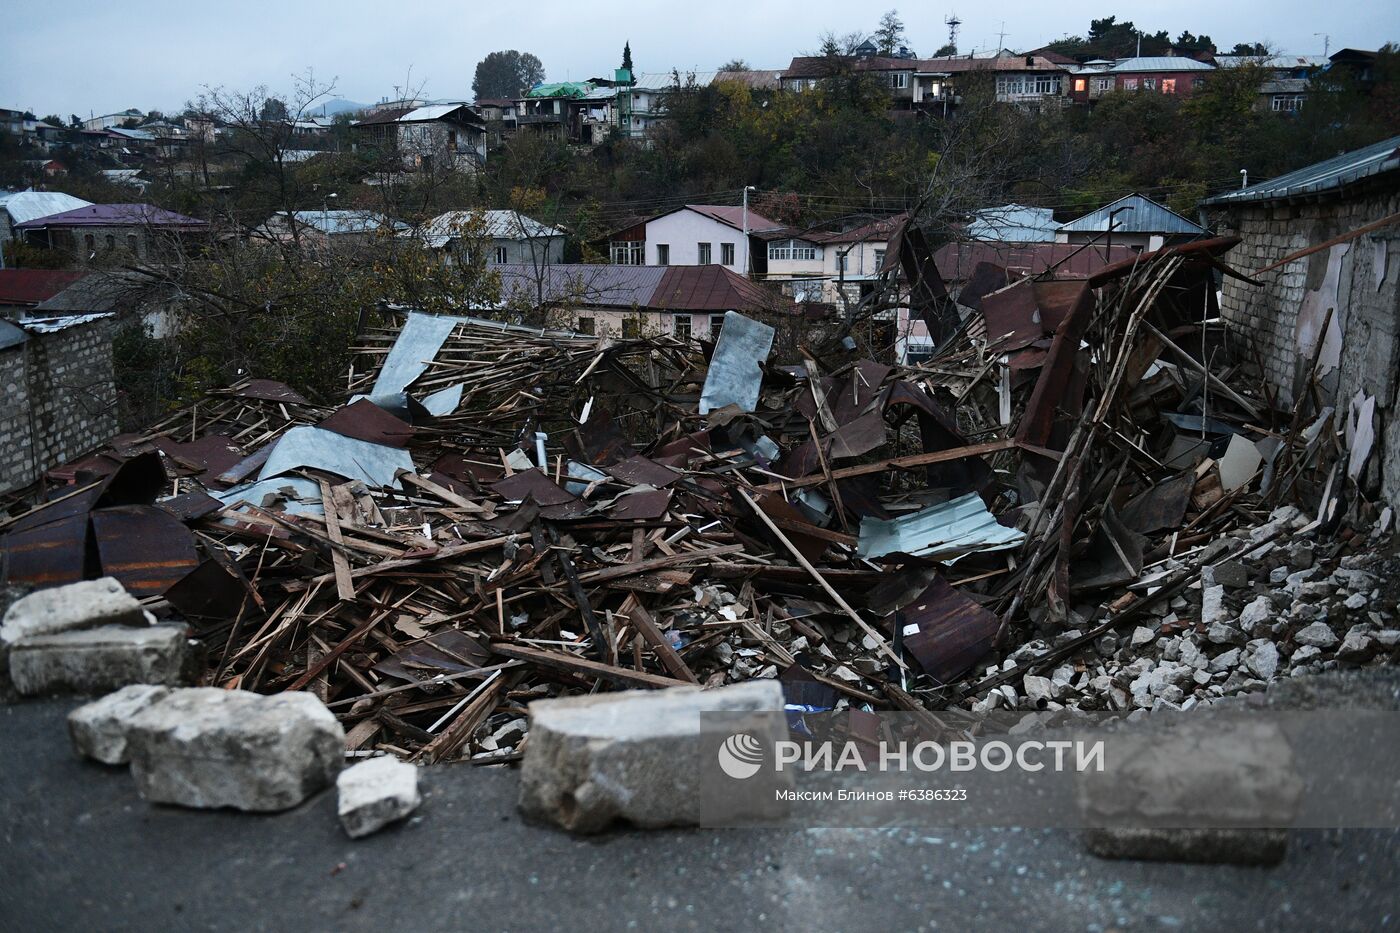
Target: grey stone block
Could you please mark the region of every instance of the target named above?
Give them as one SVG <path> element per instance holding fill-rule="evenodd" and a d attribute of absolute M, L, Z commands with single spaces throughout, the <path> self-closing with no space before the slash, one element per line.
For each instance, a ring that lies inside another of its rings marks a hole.
<path fill-rule="evenodd" d="M 349 837 L 358 838 L 371 834 L 393 822 L 406 817 L 419 806 L 421 799 L 417 786 L 418 768 L 388 756 L 361 762 L 341 772 L 336 781 L 338 793 L 338 814 L 342 825 Z"/>
<path fill-rule="evenodd" d="M 148 801 L 202 808 L 230 807 L 248 811 L 276 811 L 293 807 L 333 781 L 342 768 L 344 733 L 336 718 L 315 695 L 299 691 L 268 696 L 213 688 L 196 688 L 176 691 L 132 719 L 128 737 L 129 755 L 139 794 Z"/>
<path fill-rule="evenodd" d="M 128 760 L 127 739 L 131 721 L 134 716 L 170 694 L 170 689 L 164 686 L 140 684 L 125 687 L 100 699 L 72 711 L 67 718 L 68 727 L 75 749 L 79 754 L 106 764 L 125 764 Z"/>
<path fill-rule="evenodd" d="M 104 578 L 41 590 L 22 597 L 9 606 L 0 622 L 0 695 L 10 694 L 14 688 L 9 676 L 9 653 L 14 644 L 27 636 L 51 634 L 111 624 L 142 626 L 152 621 L 137 601 L 114 578 Z"/>
<path fill-rule="evenodd" d="M 521 775 L 519 806 L 526 815 L 577 832 L 598 832 L 617 820 L 641 827 L 697 824 L 702 819 L 707 781 L 728 780 L 715 766 L 715 751 L 702 741 L 702 712 L 747 713 L 744 731 L 765 749 L 788 737 L 781 686 L 774 680 L 758 680 L 711 690 L 683 687 L 652 691 L 633 691 L 540 701 L 530 704 L 531 724 Z M 737 808 L 757 803 L 758 795 L 744 796 L 750 786 L 735 781 L 733 800 Z"/>
<path fill-rule="evenodd" d="M 1287 846 L 1287 831 L 1280 829 L 1208 829 L 1098 828 L 1084 831 L 1083 840 L 1087 851 L 1102 858 L 1254 865 L 1270 865 L 1283 861 Z"/>
<path fill-rule="evenodd" d="M 16 690 L 26 696 L 66 693 L 99 694 L 132 684 L 157 684 L 174 685 L 180 683 L 190 655 L 184 625 L 163 625 L 135 628 L 123 625 L 107 625 L 96 628 L 26 636 L 12 646 L 9 659 L 9 671 Z"/>

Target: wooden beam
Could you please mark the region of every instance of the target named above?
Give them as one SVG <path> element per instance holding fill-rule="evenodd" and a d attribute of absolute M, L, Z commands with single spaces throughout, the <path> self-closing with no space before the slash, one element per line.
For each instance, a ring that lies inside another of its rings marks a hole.
<path fill-rule="evenodd" d="M 891 469 L 905 469 L 985 455 L 1014 448 L 1018 445 L 1014 439 L 1007 438 L 974 445 L 927 453 L 904 456 L 878 462 L 834 470 L 829 475 L 831 481 L 884 472 Z M 780 482 L 766 484 L 755 488 L 762 491 L 779 491 L 785 488 L 803 487 L 827 482 L 829 476 L 818 474 Z"/>
<path fill-rule="evenodd" d="M 689 682 L 646 672 L 632 670 L 590 660 L 565 652 L 547 650 L 509 642 L 491 642 L 492 651 L 503 656 L 590 677 L 600 678 L 625 685 L 658 688 L 677 686 L 693 686 Z"/>

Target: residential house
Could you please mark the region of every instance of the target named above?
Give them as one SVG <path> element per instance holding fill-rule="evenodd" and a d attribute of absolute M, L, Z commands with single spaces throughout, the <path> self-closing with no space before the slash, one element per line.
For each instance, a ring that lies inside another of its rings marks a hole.
<path fill-rule="evenodd" d="M 1319 392 L 1322 404 L 1337 409 L 1330 431 L 1344 429 L 1353 455 L 1347 469 L 1369 498 L 1378 490 L 1384 501 L 1400 505 L 1400 243 L 1393 220 L 1400 212 L 1400 135 L 1263 182 L 1206 199 L 1202 206 L 1216 215 L 1219 229 L 1243 237 L 1231 263 L 1248 271 L 1254 282 L 1224 277 L 1220 315 L 1233 330 L 1252 343 L 1268 386 L 1285 409 Z M 1378 453 L 1367 462 L 1352 439 L 1373 433 Z M 1304 410 L 1309 421 L 1317 416 L 1311 407 Z"/>
<path fill-rule="evenodd" d="M 1329 55 L 1329 70 L 1344 71 L 1350 74 L 1359 85 L 1369 89 L 1376 82 L 1375 67 L 1380 52 L 1345 48 Z"/>
<path fill-rule="evenodd" d="M 439 168 L 457 171 L 475 171 L 486 159 L 486 124 L 482 115 L 465 103 L 450 102 L 420 106 L 382 109 L 369 114 L 351 125 L 357 138 L 356 147 L 379 152 L 395 161 L 400 169 L 411 171 Z"/>
<path fill-rule="evenodd" d="M 644 240 L 644 264 L 662 266 L 718 265 L 740 274 L 766 271 L 766 252 L 760 234 L 782 226 L 749 209 L 733 206 L 692 204 L 674 209 L 646 220 Z"/>
<path fill-rule="evenodd" d="M 590 100 L 589 96 L 596 88 L 589 82 L 556 82 L 537 85 L 516 101 L 516 131 L 536 133 L 551 139 L 578 144 L 591 142 L 592 131 L 584 129 L 591 110 L 599 109 L 602 105 L 596 100 Z"/>
<path fill-rule="evenodd" d="M 134 203 L 90 205 L 13 225 L 15 233 L 28 243 L 66 252 L 79 264 L 109 259 L 150 261 L 164 259 L 182 247 L 193 245 L 207 236 L 210 228 L 206 222 L 147 204 Z"/>
<path fill-rule="evenodd" d="M 84 276 L 84 272 L 61 270 L 18 268 L 0 268 L 0 317 L 12 318 L 21 315 L 62 291 Z"/>
<path fill-rule="evenodd" d="M 125 111 L 90 118 L 83 122 L 83 127 L 88 130 L 98 131 L 132 122 L 138 123 L 145 118 L 145 112 L 132 108 Z"/>
<path fill-rule="evenodd" d="M 552 308 L 552 326 L 563 327 L 582 333 L 624 337 L 669 334 L 682 339 L 717 338 L 726 310 L 761 317 L 793 312 L 793 303 L 767 288 L 721 266 L 636 267 L 605 264 L 567 264 L 539 268 L 531 265 L 508 265 L 497 268 L 502 278 L 502 303 L 525 303 Z"/>
<path fill-rule="evenodd" d="M 1073 103 L 1091 105 L 1116 89 L 1117 79 L 1116 75 L 1108 73 L 1115 63 L 1111 60 L 1093 59 L 1076 66 L 1066 66 L 1069 73 L 1067 91 L 1067 95 Z"/>
<path fill-rule="evenodd" d="M 1113 91 L 1137 91 L 1187 97 L 1204 86 L 1210 74 L 1217 69 L 1208 63 L 1181 56 L 1155 56 L 1123 59 L 1104 70 L 1103 74 L 1114 79 Z"/>
<path fill-rule="evenodd" d="M 967 237 L 973 240 L 1007 242 L 1054 242 L 1058 223 L 1054 218 L 1052 209 L 1031 207 L 1014 203 L 1001 206 L 982 209 L 974 212 L 966 230 Z"/>
<path fill-rule="evenodd" d="M 38 121 L 34 114 L 23 110 L 0 108 L 0 132 L 5 132 L 21 145 L 31 145 L 37 141 L 37 127 Z"/>
<path fill-rule="evenodd" d="M 915 75 L 920 71 L 922 63 L 915 59 L 856 54 L 849 56 L 795 56 L 779 78 L 780 89 L 791 91 L 802 91 L 815 89 L 825 80 L 847 73 L 869 74 L 889 89 L 891 111 L 909 111 L 915 109 Z"/>
<path fill-rule="evenodd" d="M 15 225 L 79 208 L 88 206 L 92 203 L 60 192 L 36 191 L 32 190 L 0 193 L 0 242 L 13 238 Z"/>
<path fill-rule="evenodd" d="M 1058 227 L 1055 238 L 1057 242 L 1077 244 L 1120 245 L 1140 250 L 1151 250 L 1208 236 L 1209 232 L 1202 226 L 1139 194 L 1131 194 Z"/>
<path fill-rule="evenodd" d="M 819 302 L 831 304 L 855 303 L 872 291 L 885 260 L 888 240 L 907 215 L 900 214 L 848 225 L 841 229 L 823 229 L 803 230 L 781 227 L 759 233 L 767 248 L 766 280 L 779 286 L 785 294 L 800 302 Z"/>
<path fill-rule="evenodd" d="M 584 141 L 594 144 L 601 143 L 615 130 L 628 139 L 645 140 L 653 126 L 664 117 L 663 99 L 679 79 L 683 85 L 693 82 L 698 85 L 705 83 L 706 74 L 655 73 L 633 74 L 626 69 L 617 69 L 612 79 L 592 78 L 593 89 L 584 96 L 588 108 L 583 112 Z"/>
<path fill-rule="evenodd" d="M 287 244 L 296 241 L 313 247 L 346 246 L 366 243 L 381 235 L 394 235 L 410 230 L 408 225 L 375 211 L 347 209 L 343 210 L 306 210 L 275 214 L 253 232 L 253 239 Z"/>
<path fill-rule="evenodd" d="M 995 80 L 995 99 L 999 102 L 1027 108 L 1058 107 L 1066 103 L 1065 92 L 1069 66 L 1040 54 L 1018 54 L 1004 50 L 992 57 L 952 56 L 920 60 L 918 64 L 918 82 L 914 102 L 923 111 L 945 110 L 948 103 L 958 104 L 969 83 L 975 80 Z"/>
<path fill-rule="evenodd" d="M 1256 109 L 1280 113 L 1295 113 L 1302 110 L 1314 75 L 1329 64 L 1328 58 L 1320 56 L 1279 55 L 1275 56 L 1231 56 L 1215 56 L 1215 63 L 1219 69 L 1230 69 L 1249 66 L 1258 66 L 1265 74 L 1260 86 Z"/>
<path fill-rule="evenodd" d="M 515 134 L 517 127 L 516 122 L 517 106 L 515 101 L 510 99 L 479 99 L 472 105 L 481 114 L 486 126 L 488 148 L 498 146 Z"/>
<path fill-rule="evenodd" d="M 518 264 L 535 266 L 562 263 L 566 236 L 563 230 L 543 224 L 519 212 L 508 210 L 488 210 L 484 211 L 452 211 L 441 214 L 426 222 L 420 230 L 408 231 L 403 235 L 418 236 L 431 248 L 446 251 L 449 257 L 460 249 L 467 234 L 480 225 L 480 235 L 487 262 L 495 265 Z"/>

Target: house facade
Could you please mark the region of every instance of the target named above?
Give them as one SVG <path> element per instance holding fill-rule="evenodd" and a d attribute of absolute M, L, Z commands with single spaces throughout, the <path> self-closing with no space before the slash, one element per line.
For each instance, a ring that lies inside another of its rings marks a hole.
<path fill-rule="evenodd" d="M 767 262 L 763 241 L 759 235 L 782 226 L 749 209 L 746 213 L 740 206 L 686 205 L 645 221 L 643 248 L 644 265 L 665 266 L 717 265 L 739 274 L 765 271 Z"/>
<path fill-rule="evenodd" d="M 90 205 L 16 224 L 14 233 L 30 244 L 67 253 L 72 262 L 79 265 L 112 261 L 163 261 L 179 253 L 182 248 L 196 246 L 210 233 L 206 222 L 147 204 L 135 203 Z"/>
<path fill-rule="evenodd" d="M 720 266 L 619 266 L 608 264 L 565 264 L 539 268 L 528 265 L 500 266 L 503 305 L 530 304 L 549 308 L 550 326 L 607 338 L 670 335 L 683 340 L 717 338 L 726 310 L 761 318 L 794 313 L 792 303 L 769 289 Z"/>
<path fill-rule="evenodd" d="M 1262 365 L 1264 378 L 1285 409 L 1310 395 L 1313 372 L 1322 403 L 1337 412 L 1331 430 L 1345 430 L 1350 444 L 1357 431 L 1375 431 L 1375 450 L 1368 460 L 1351 459 L 1348 470 L 1368 494 L 1376 493 L 1392 504 L 1400 503 L 1400 244 L 1394 224 L 1375 226 L 1378 221 L 1400 214 L 1400 135 L 1381 142 L 1203 202 L 1202 206 L 1216 214 L 1219 229 L 1244 238 L 1232 256 L 1263 287 L 1229 277 L 1224 278 L 1220 314 L 1231 328 L 1252 343 Z"/>
<path fill-rule="evenodd" d="M 784 294 L 800 302 L 819 302 L 837 305 L 857 302 L 871 291 L 886 258 L 888 240 L 905 216 L 901 214 L 852 225 L 843 230 L 802 230 L 779 228 L 759 235 L 766 243 L 767 257 L 766 281 L 779 287 Z"/>
<path fill-rule="evenodd" d="M 1055 241 L 1063 243 L 1127 246 L 1140 251 L 1150 251 L 1208 236 L 1210 232 L 1200 225 L 1139 194 L 1131 194 L 1057 227 Z"/>
<path fill-rule="evenodd" d="M 290 243 L 299 240 L 302 244 L 322 248 L 337 245 L 360 245 L 371 242 L 378 236 L 398 234 L 409 230 L 408 225 L 377 212 L 364 210 L 309 210 L 275 214 L 253 232 L 253 238 L 268 243 Z"/>
<path fill-rule="evenodd" d="M 483 211 L 450 211 L 433 218 L 416 231 L 405 231 L 404 235 L 418 235 L 432 249 L 443 250 L 449 258 L 478 238 L 485 253 L 486 262 L 491 265 L 553 265 L 563 262 L 566 232 L 544 224 L 516 211 L 502 210 Z"/>
<path fill-rule="evenodd" d="M 352 124 L 356 139 L 356 148 L 382 153 L 404 171 L 429 171 L 440 168 L 451 171 L 474 172 L 486 161 L 487 126 L 483 117 L 466 103 L 454 102 L 411 107 L 399 107 L 379 110 Z"/>
<path fill-rule="evenodd" d="M 1155 56 L 1122 59 L 1103 71 L 1103 76 L 1111 76 L 1114 81 L 1113 90 L 1155 93 L 1185 98 L 1204 87 L 1210 74 L 1216 70 L 1211 64 L 1180 56 Z"/>

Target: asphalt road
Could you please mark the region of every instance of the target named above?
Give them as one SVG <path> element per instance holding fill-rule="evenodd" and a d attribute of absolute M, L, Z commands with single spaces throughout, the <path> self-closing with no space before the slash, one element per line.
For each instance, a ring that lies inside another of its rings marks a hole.
<path fill-rule="evenodd" d="M 75 702 L 49 701 L 0 707 L 0 930 L 497 930 L 566 929 L 837 930 L 1383 930 L 1395 926 L 1400 913 L 1400 834 L 1391 831 L 1297 832 L 1285 862 L 1273 869 L 1108 861 L 1085 854 L 1071 831 L 862 830 L 622 832 L 581 840 L 521 821 L 515 810 L 516 776 L 510 771 L 444 765 L 424 772 L 425 803 L 410 821 L 363 840 L 351 842 L 338 827 L 333 791 L 284 814 L 264 816 L 155 807 L 140 801 L 126 772 L 78 760 L 68 744 L 62 717 Z"/>

